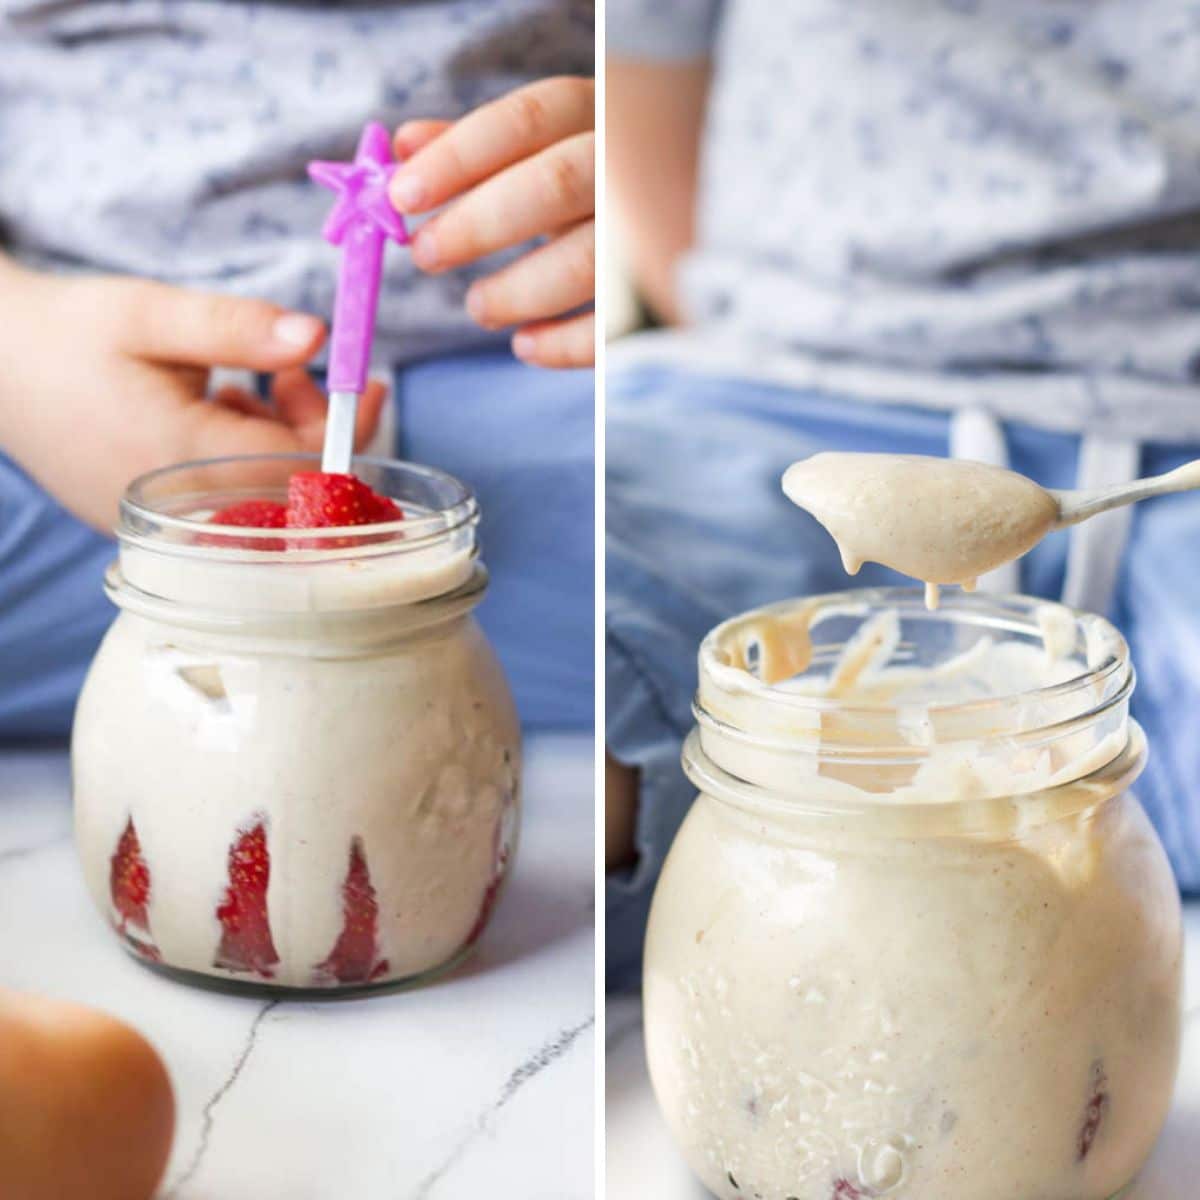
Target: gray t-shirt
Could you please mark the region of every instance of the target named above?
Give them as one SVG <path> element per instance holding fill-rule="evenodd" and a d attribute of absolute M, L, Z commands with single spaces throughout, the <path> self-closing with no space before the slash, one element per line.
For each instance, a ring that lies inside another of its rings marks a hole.
<path fill-rule="evenodd" d="M 1200 376 L 1200 7 L 1180 0 L 793 0 L 608 0 L 609 56 L 714 60 L 714 75 L 705 131 L 696 246 L 681 268 L 684 304 L 709 337 L 751 349 L 742 360 L 788 359 L 800 378 L 848 383 L 854 390 L 920 400 L 951 379 L 960 398 L 986 394 L 1009 416 L 1067 396 L 1081 425 L 1119 408 L 1133 425 L 1158 434 L 1198 408 L 1194 383 Z"/>
<path fill-rule="evenodd" d="M 120 271 L 274 300 L 322 315 L 331 312 L 337 252 L 320 240 L 320 226 L 334 198 L 305 179 L 307 160 L 351 158 L 359 131 L 368 118 L 393 126 L 410 117 L 454 117 L 531 79 L 558 73 L 591 74 L 593 67 L 593 0 L 414 0 L 392 3 L 219 2 L 215 0 L 46 1 L 0 0 L 0 245 L 28 262 L 55 267 Z M 380 361 L 407 359 L 480 341 L 482 335 L 462 310 L 462 296 L 475 270 L 430 278 L 415 271 L 403 250 L 389 250 L 375 350 Z"/>

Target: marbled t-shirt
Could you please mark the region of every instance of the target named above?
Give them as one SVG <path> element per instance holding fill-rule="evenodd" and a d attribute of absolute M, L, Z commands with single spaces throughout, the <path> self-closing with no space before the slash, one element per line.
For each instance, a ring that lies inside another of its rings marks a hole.
<path fill-rule="evenodd" d="M 705 132 L 696 247 L 683 265 L 680 283 L 686 308 L 707 334 L 744 348 L 747 363 L 774 354 L 801 365 L 796 378 L 849 381 L 855 390 L 918 401 L 949 381 L 961 399 L 990 395 L 1001 412 L 1038 419 L 1046 405 L 1064 404 L 1076 426 L 1113 421 L 1122 431 L 1167 437 L 1187 421 L 1200 434 L 1200 19 L 1200 5 L 1179 0 L 843 0 L 608 0 L 609 56 L 663 59 L 713 58 L 714 72 Z"/>
<path fill-rule="evenodd" d="M 593 73 L 593 0 L 408 0 L 394 3 L 230 2 L 223 0 L 55 0 L 0 0 L 0 247 L 28 262 L 58 268 L 120 271 L 272 300 L 322 315 L 331 313 L 337 253 L 319 239 L 332 196 L 305 179 L 307 160 L 350 158 L 363 123 L 374 118 L 392 127 L 410 117 L 454 117 L 531 79 L 559 73 Z M 389 251 L 375 348 L 379 361 L 399 361 L 478 342 L 481 335 L 462 309 L 463 293 L 478 268 L 430 278 L 415 271 L 404 251 Z"/>

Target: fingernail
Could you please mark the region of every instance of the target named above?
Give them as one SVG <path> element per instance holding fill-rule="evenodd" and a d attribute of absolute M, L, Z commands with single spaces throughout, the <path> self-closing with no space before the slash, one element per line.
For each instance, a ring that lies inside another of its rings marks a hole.
<path fill-rule="evenodd" d="M 487 307 L 485 292 L 484 288 L 478 284 L 473 284 L 466 293 L 465 304 L 469 314 L 478 324 L 484 324 L 486 319 Z"/>
<path fill-rule="evenodd" d="M 286 313 L 275 320 L 272 329 L 272 336 L 277 341 L 293 347 L 304 347 L 310 345 L 320 334 L 324 325 L 318 318 L 308 314 L 298 313 Z"/>
<path fill-rule="evenodd" d="M 417 212 L 425 202 L 428 193 L 424 183 L 417 175 L 400 170 L 394 175 L 390 184 L 389 193 L 394 206 L 402 212 Z"/>
<path fill-rule="evenodd" d="M 525 333 L 517 333 L 512 340 L 512 349 L 515 356 L 523 360 L 533 356 L 536 350 L 536 339 L 533 335 Z"/>
<path fill-rule="evenodd" d="M 411 256 L 420 268 L 430 269 L 436 266 L 438 262 L 438 251 L 435 232 L 428 225 L 417 232 L 411 244 Z"/>

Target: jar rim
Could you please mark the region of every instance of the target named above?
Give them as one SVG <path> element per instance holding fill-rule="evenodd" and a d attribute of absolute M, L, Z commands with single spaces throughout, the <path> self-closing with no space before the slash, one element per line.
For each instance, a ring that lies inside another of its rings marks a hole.
<path fill-rule="evenodd" d="M 802 606 L 810 609 L 813 626 L 825 617 L 842 615 L 861 616 L 869 610 L 896 610 L 903 618 L 919 621 L 970 621 L 983 628 L 1031 633 L 1037 628 L 1037 611 L 1052 610 L 1073 621 L 1092 646 L 1102 649 L 1079 674 L 1060 681 L 1001 695 L 942 704 L 933 703 L 923 706 L 932 712 L 982 715 L 1022 701 L 1050 700 L 1114 681 L 1114 698 L 1127 699 L 1135 681 L 1127 641 L 1108 619 L 1060 603 L 1017 594 L 948 592 L 936 610 L 926 608 L 923 589 L 908 587 L 852 588 L 810 597 L 791 598 L 749 610 L 717 625 L 702 640 L 699 653 L 700 676 L 732 669 L 742 674 L 741 686 L 775 706 L 813 712 L 868 713 L 894 712 L 897 706 L 785 690 L 729 663 L 727 647 L 728 639 L 755 621 L 788 614 Z M 697 716 L 705 710 L 699 692 L 692 707 Z M 827 648 L 827 652 L 842 649 L 837 645 Z"/>
<path fill-rule="evenodd" d="M 770 604 L 722 622 L 704 638 L 699 651 L 699 684 L 693 705 L 697 743 L 719 769 L 754 786 L 802 796 L 817 790 L 879 796 L 886 805 L 928 796 L 924 803 L 952 803 L 957 795 L 1020 795 L 1084 777 L 1103 761 L 1117 758 L 1130 738 L 1129 701 L 1136 681 L 1126 641 L 1106 619 L 1027 596 L 950 593 L 941 609 L 927 610 L 922 592 L 912 587 L 850 590 Z M 836 694 L 835 671 L 865 645 L 871 670 L 913 671 L 895 697 L 884 686 L 870 692 L 871 680 L 887 685 L 887 677 L 863 673 L 867 696 L 856 695 L 853 675 L 845 695 Z M 1050 650 L 1055 630 L 1062 643 L 1031 687 L 1019 686 L 1032 661 L 1021 654 L 1004 660 L 1009 668 L 989 673 L 1001 661 L 988 651 L 1011 653 L 1010 645 Z M 818 645 L 816 630 L 827 619 L 834 633 Z M 946 679 L 948 699 L 927 684 Z"/>
<path fill-rule="evenodd" d="M 354 459 L 354 472 L 372 489 L 395 500 L 405 513 L 402 519 L 365 525 L 311 529 L 259 528 L 214 524 L 209 517 L 230 505 L 255 500 L 283 501 L 292 474 L 318 468 L 317 455 L 237 455 L 175 464 L 140 476 L 131 483 L 121 504 L 117 561 L 107 579 L 109 597 L 121 607 L 160 615 L 175 611 L 177 623 L 254 630 L 282 619 L 293 623 L 309 616 L 326 625 L 329 617 L 364 612 L 374 625 L 382 612 L 402 613 L 428 600 L 444 599 L 447 612 L 458 608 L 460 599 L 481 596 L 487 577 L 478 558 L 479 507 L 471 488 L 443 470 L 398 460 L 364 456 Z"/>
<path fill-rule="evenodd" d="M 177 463 L 145 472 L 130 482 L 120 502 L 116 537 L 124 544 L 223 561 L 278 561 L 280 543 L 306 555 L 305 562 L 393 552 L 402 540 L 404 549 L 424 548 L 478 522 L 479 506 L 473 491 L 458 478 L 437 468 L 411 462 L 368 455 L 355 456 L 351 465 L 355 474 L 382 477 L 389 474 L 446 494 L 435 504 L 422 504 L 419 515 L 408 511 L 402 519 L 371 524 L 310 529 L 270 529 L 222 525 L 177 510 L 220 496 L 222 508 L 240 500 L 261 499 L 265 486 L 221 486 L 211 490 L 172 491 L 170 485 L 185 475 L 202 478 L 253 467 L 307 470 L 320 468 L 320 455 L 304 453 L 275 453 L 220 456 Z M 166 488 L 156 504 L 151 494 L 159 485 Z M 405 496 L 389 495 L 404 504 Z"/>

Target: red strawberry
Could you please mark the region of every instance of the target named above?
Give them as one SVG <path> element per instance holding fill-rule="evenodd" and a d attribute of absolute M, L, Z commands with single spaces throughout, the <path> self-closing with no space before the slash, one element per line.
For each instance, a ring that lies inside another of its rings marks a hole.
<path fill-rule="evenodd" d="M 147 908 L 151 890 L 151 878 L 132 819 L 129 818 L 110 861 L 110 893 L 112 905 L 119 917 L 116 927 L 131 947 L 145 957 L 158 960 L 159 953 L 150 936 Z"/>
<path fill-rule="evenodd" d="M 287 507 L 280 502 L 267 500 L 249 500 L 232 505 L 218 511 L 209 518 L 210 524 L 251 528 L 285 528 L 287 524 Z M 286 548 L 283 539 L 267 538 L 239 538 L 205 534 L 196 539 L 198 544 L 262 550 L 282 550 Z"/>
<path fill-rule="evenodd" d="M 240 833 L 228 853 L 228 884 L 223 900 L 215 911 L 222 928 L 222 936 L 213 965 L 233 971 L 252 971 L 269 980 L 273 975 L 272 968 L 280 961 L 270 931 L 267 903 L 270 864 L 264 820 L 260 819 L 250 828 Z"/>
<path fill-rule="evenodd" d="M 498 875 L 493 878 L 486 887 L 478 914 L 464 944 L 468 946 L 472 945 L 480 938 L 486 927 L 496 904 L 503 879 L 503 875 Z"/>
<path fill-rule="evenodd" d="M 343 928 L 330 954 L 316 969 L 317 983 L 366 983 L 388 972 L 388 961 L 378 958 L 378 905 L 375 891 L 371 883 L 361 839 L 355 836 L 351 841 L 348 873 L 342 887 L 343 909 Z"/>
<path fill-rule="evenodd" d="M 1084 1118 L 1077 1140 L 1077 1161 L 1081 1162 L 1087 1157 L 1098 1133 L 1104 1116 L 1109 1104 L 1108 1081 L 1103 1063 L 1099 1060 L 1092 1064 L 1089 1097 L 1084 1113 Z"/>
<path fill-rule="evenodd" d="M 845 1178 L 840 1178 L 834 1182 L 833 1200 L 863 1200 L 864 1193 L 857 1187 Z"/>
<path fill-rule="evenodd" d="M 317 472 L 301 472 L 292 475 L 289 481 L 287 512 L 287 526 L 305 529 L 361 525 L 403 519 L 403 512 L 393 501 L 372 491 L 367 485 L 353 475 Z"/>
<path fill-rule="evenodd" d="M 469 946 L 475 943 L 482 934 L 489 921 L 498 899 L 501 887 L 505 879 L 512 850 L 512 829 L 509 817 L 513 799 L 510 795 L 504 802 L 493 834 L 493 859 L 492 878 L 485 889 L 478 914 L 464 944 Z"/>
<path fill-rule="evenodd" d="M 269 500 L 249 500 L 232 505 L 218 511 L 209 518 L 210 523 L 215 524 L 257 528 L 285 528 L 287 524 L 287 509 L 283 503 Z"/>

